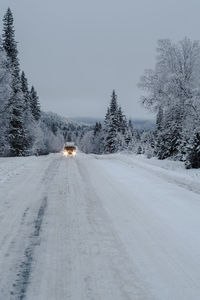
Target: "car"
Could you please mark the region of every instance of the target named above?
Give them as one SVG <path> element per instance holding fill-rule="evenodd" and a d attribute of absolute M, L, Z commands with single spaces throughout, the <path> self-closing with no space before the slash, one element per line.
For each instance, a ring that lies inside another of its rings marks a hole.
<path fill-rule="evenodd" d="M 67 143 L 64 147 L 64 155 L 67 155 L 65 156 L 70 155 L 74 155 L 72 156 L 76 155 L 76 146 L 72 143 Z"/>

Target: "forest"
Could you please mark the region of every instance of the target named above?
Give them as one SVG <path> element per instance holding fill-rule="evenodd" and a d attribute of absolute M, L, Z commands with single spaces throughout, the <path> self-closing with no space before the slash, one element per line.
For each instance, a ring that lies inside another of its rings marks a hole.
<path fill-rule="evenodd" d="M 160 159 L 168 159 L 184 161 L 186 168 L 200 168 L 200 46 L 199 41 L 193 41 L 187 38 L 175 43 L 168 39 L 158 41 L 156 61 L 154 69 L 145 70 L 138 85 L 143 92 L 140 102 L 156 116 L 155 129 L 143 130 L 134 128 L 133 122 L 126 117 L 119 103 L 116 91 L 112 92 L 109 106 L 105 112 L 104 122 L 96 122 L 95 127 L 71 121 L 54 113 L 41 112 L 39 97 L 35 87 L 30 85 L 25 73 L 20 67 L 17 45 L 15 38 L 14 19 L 9 7 L 3 19 L 3 31 L 0 43 L 0 156 L 4 157 L 13 156 L 25 156 L 46 154 L 61 151 L 66 141 L 74 141 L 83 152 L 96 154 L 115 153 L 121 151 L 126 151 L 140 155 L 143 154 L 150 158 L 154 156 Z"/>

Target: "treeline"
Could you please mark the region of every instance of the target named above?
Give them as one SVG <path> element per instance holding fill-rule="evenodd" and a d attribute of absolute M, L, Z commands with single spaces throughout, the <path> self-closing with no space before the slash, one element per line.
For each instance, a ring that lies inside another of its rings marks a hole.
<path fill-rule="evenodd" d="M 2 37 L 0 40 L 0 156 L 24 156 L 38 154 L 46 154 L 50 152 L 55 152 L 61 150 L 66 139 L 77 139 L 85 129 L 76 124 L 73 125 L 72 122 L 68 122 L 55 114 L 41 112 L 39 98 L 35 89 L 33 86 L 29 89 L 28 81 L 24 72 L 20 70 L 20 65 L 18 55 L 17 43 L 15 39 L 14 20 L 10 9 L 9 7 L 3 19 L 3 32 Z"/>

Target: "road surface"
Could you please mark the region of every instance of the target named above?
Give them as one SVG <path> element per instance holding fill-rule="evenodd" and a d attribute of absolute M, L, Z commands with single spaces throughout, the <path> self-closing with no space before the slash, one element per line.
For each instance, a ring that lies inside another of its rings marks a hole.
<path fill-rule="evenodd" d="M 1 159 L 0 176 L 0 300 L 14 299 L 43 300 L 105 300 L 164 299 L 169 300 L 200 299 L 200 193 L 198 185 L 186 184 L 158 167 L 142 164 L 135 158 L 129 160 L 128 155 L 125 160 L 118 156 L 98 156 L 79 153 L 75 158 L 62 156 L 58 154 L 35 158 Z"/>

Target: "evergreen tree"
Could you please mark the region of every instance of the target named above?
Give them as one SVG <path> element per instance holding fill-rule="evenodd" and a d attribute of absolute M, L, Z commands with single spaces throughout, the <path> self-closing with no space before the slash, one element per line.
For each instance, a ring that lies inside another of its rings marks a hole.
<path fill-rule="evenodd" d="M 94 129 L 94 136 L 95 136 L 101 131 L 102 127 L 102 126 L 100 122 L 96 122 Z"/>
<path fill-rule="evenodd" d="M 8 7 L 6 14 L 4 15 L 3 22 L 3 47 L 6 52 L 6 53 L 10 60 L 11 66 L 15 72 L 19 74 L 19 63 L 18 56 L 17 43 L 15 40 L 14 20 L 11 10 Z"/>
<path fill-rule="evenodd" d="M 118 109 L 117 96 L 114 89 L 111 96 L 110 109 L 110 114 L 116 114 L 116 113 Z"/>
<path fill-rule="evenodd" d="M 91 147 L 90 151 L 93 153 L 99 154 L 102 153 L 102 126 L 100 122 L 96 122 L 93 132 L 93 136 L 92 136 L 90 141 L 88 142 L 91 143 Z"/>
<path fill-rule="evenodd" d="M 118 131 L 122 133 L 124 136 L 126 132 L 128 127 L 127 121 L 125 116 L 122 111 L 121 107 L 119 107 L 118 110 Z"/>
<path fill-rule="evenodd" d="M 110 109 L 108 106 L 107 110 L 104 120 L 104 131 L 106 132 L 109 126 L 110 122 Z"/>
<path fill-rule="evenodd" d="M 187 168 L 200 168 L 200 129 L 196 129 L 193 135 L 190 139 L 189 143 L 187 146 L 187 155 L 186 162 L 185 164 Z"/>
<path fill-rule="evenodd" d="M 105 152 L 113 153 L 127 148 L 130 142 L 131 136 L 131 135 L 128 129 L 128 124 L 125 116 L 122 111 L 117 102 L 117 96 L 115 92 L 115 90 L 113 90 L 109 107 L 106 114 L 104 124 L 104 144 Z"/>
<path fill-rule="evenodd" d="M 9 144 L 9 149 L 10 155 L 15 156 L 27 155 L 28 142 L 27 131 L 25 127 L 24 120 L 24 112 L 26 108 L 23 101 L 23 95 L 21 89 L 21 84 L 19 72 L 20 72 L 19 65 L 18 55 L 17 44 L 15 40 L 15 32 L 13 22 L 14 22 L 11 10 L 8 8 L 3 20 L 3 47 L 8 57 L 10 65 L 11 71 L 11 95 L 8 101 L 6 108 L 8 115 L 7 140 Z"/>
<path fill-rule="evenodd" d="M 27 149 L 29 148 L 28 137 L 27 132 L 24 125 L 23 113 L 22 113 L 24 108 L 21 100 L 21 96 L 19 93 L 15 93 L 9 100 L 7 107 L 8 117 L 7 139 L 9 143 L 9 155 L 12 156 L 23 156 L 27 155 Z"/>
<path fill-rule="evenodd" d="M 118 144 L 117 133 L 119 128 L 118 117 L 118 111 L 117 96 L 115 92 L 115 90 L 114 89 L 111 98 L 110 106 L 108 111 L 107 112 L 106 120 L 107 124 L 106 129 L 106 134 L 105 141 L 106 151 L 113 153 L 117 151 L 118 149 Z M 108 114 L 109 111 L 109 116 Z"/>
<path fill-rule="evenodd" d="M 30 93 L 31 110 L 32 114 L 36 121 L 38 121 L 40 118 L 41 113 L 39 101 L 39 98 L 36 91 L 35 92 L 35 88 L 32 86 Z"/>
<path fill-rule="evenodd" d="M 25 120 L 24 113 L 26 110 L 25 104 L 23 100 L 23 95 L 21 89 L 21 84 L 18 77 L 12 74 L 12 79 L 11 90 L 12 90 L 10 99 L 9 99 L 7 107 L 8 117 L 8 124 L 7 137 L 9 144 L 9 151 L 11 156 L 23 156 L 28 154 L 28 148 L 30 147 L 29 142 L 28 134 L 27 130 L 25 126 Z"/>
<path fill-rule="evenodd" d="M 99 125 L 98 128 L 99 126 L 99 131 L 101 131 L 102 127 L 101 121 L 100 123 L 99 121 Z"/>
<path fill-rule="evenodd" d="M 27 132 L 27 135 L 29 147 L 29 151 L 30 153 L 34 153 L 34 150 L 32 151 L 33 146 L 36 139 L 36 133 L 39 130 L 35 127 L 37 127 L 37 124 L 35 118 L 32 113 L 32 108 L 31 103 L 32 105 L 30 93 L 28 87 L 28 81 L 25 75 L 24 70 L 21 75 L 21 88 L 23 95 L 23 104 L 25 109 L 24 112 L 24 121 Z"/>
<path fill-rule="evenodd" d="M 133 132 L 133 124 L 131 120 L 132 119 L 129 119 L 128 124 L 128 126 L 131 132 Z"/>

